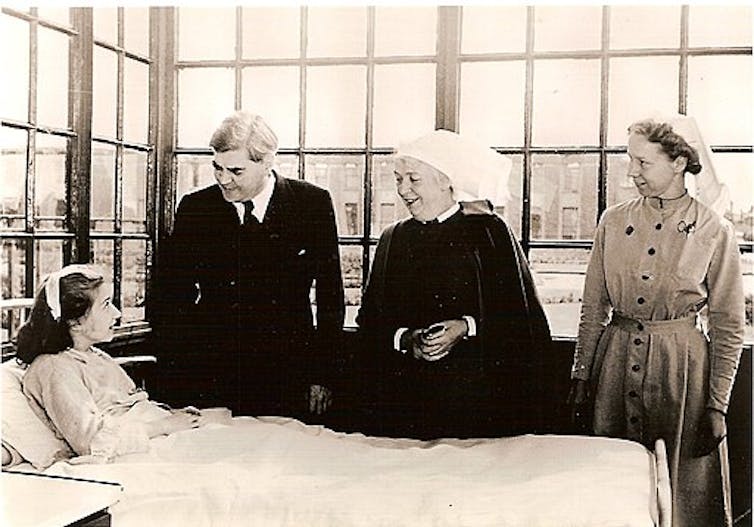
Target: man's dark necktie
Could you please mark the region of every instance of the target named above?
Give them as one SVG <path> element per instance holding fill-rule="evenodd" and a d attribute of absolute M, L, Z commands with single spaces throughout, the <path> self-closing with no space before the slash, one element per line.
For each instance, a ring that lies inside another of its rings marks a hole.
<path fill-rule="evenodd" d="M 249 226 L 258 225 L 259 223 L 258 219 L 253 215 L 254 203 L 250 200 L 243 202 L 244 209 L 243 222 L 244 226 Z"/>

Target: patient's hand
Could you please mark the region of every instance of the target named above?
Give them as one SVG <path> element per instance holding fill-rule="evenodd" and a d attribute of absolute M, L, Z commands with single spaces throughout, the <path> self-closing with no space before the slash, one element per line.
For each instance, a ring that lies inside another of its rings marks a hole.
<path fill-rule="evenodd" d="M 158 420 L 147 423 L 147 432 L 150 438 L 160 435 L 169 435 L 179 431 L 193 428 L 197 428 L 201 424 L 200 420 L 201 416 L 198 412 L 185 410 L 176 410 L 170 415 Z"/>

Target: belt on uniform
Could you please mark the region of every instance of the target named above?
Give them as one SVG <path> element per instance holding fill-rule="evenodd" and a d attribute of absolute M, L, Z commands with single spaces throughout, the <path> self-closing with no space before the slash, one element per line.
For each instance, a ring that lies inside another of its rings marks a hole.
<path fill-rule="evenodd" d="M 610 324 L 630 332 L 644 332 L 650 334 L 668 333 L 673 333 L 688 327 L 695 327 L 697 323 L 697 314 L 693 313 L 683 317 L 667 320 L 646 320 L 629 317 L 617 312 L 613 312 Z"/>

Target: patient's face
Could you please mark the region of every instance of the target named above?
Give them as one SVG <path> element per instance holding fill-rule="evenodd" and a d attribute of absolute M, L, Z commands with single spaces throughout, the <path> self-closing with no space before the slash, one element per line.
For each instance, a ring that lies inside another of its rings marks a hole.
<path fill-rule="evenodd" d="M 77 332 L 82 337 L 93 343 L 109 341 L 113 338 L 113 328 L 121 313 L 112 303 L 111 299 L 112 293 L 112 286 L 104 283 L 93 291 L 93 302 L 88 312 L 78 322 L 72 330 Z"/>

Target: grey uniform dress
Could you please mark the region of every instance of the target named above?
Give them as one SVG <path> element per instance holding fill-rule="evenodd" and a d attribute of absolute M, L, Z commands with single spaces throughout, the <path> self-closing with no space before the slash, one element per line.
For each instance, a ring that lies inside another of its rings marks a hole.
<path fill-rule="evenodd" d="M 608 208 L 599 223 L 586 276 L 578 338 L 571 377 L 590 381 L 594 396 L 594 432 L 599 435 L 631 439 L 652 447 L 656 439 L 663 438 L 667 446 L 673 498 L 673 526 L 730 524 L 729 480 L 727 466 L 727 445 L 724 441 L 718 450 L 700 459 L 692 456 L 697 427 L 707 407 L 726 412 L 743 344 L 744 300 L 738 248 L 732 225 L 688 195 L 672 201 L 640 197 Z M 698 313 L 707 306 L 708 332 L 703 331 Z"/>

